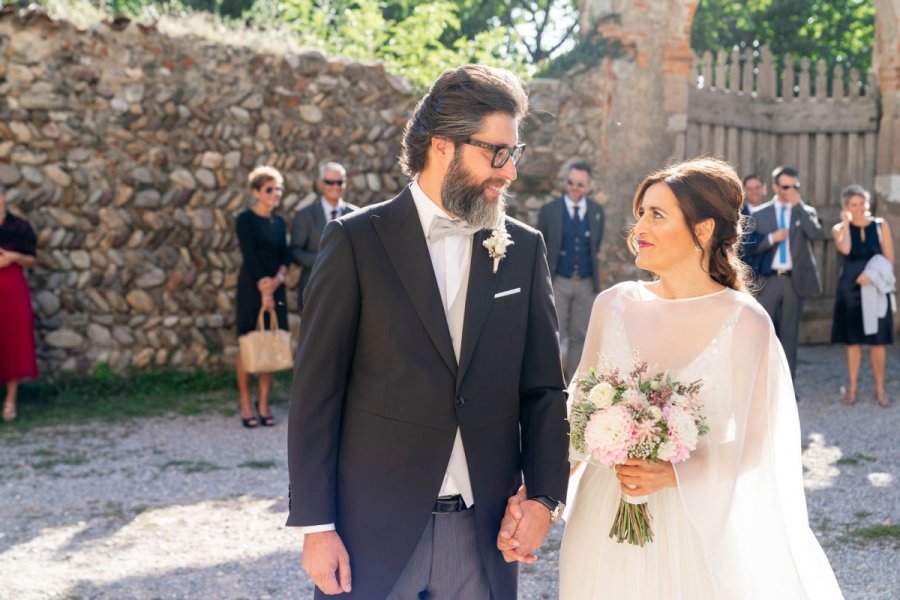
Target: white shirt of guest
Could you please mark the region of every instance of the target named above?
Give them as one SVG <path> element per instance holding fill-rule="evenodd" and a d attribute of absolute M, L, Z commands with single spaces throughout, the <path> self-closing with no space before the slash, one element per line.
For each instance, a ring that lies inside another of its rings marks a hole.
<path fill-rule="evenodd" d="M 450 235 L 434 242 L 430 241 L 428 237 L 432 221 L 435 217 L 450 218 L 448 214 L 431 201 L 416 181 L 412 181 L 410 188 L 424 234 L 444 308 L 446 315 L 459 290 L 465 266 L 471 263 L 473 235 Z M 462 495 L 468 507 L 474 503 L 468 472 L 467 463 L 459 430 L 457 429 L 455 442 L 438 496 Z M 335 524 L 328 524 L 299 527 L 300 533 L 305 534 L 335 530 Z M 451 464 L 466 465 L 464 469 L 456 469 L 456 473 L 465 473 L 465 480 L 461 481 L 450 475 L 449 468 Z"/>
<path fill-rule="evenodd" d="M 333 219 L 341 216 L 346 205 L 342 198 L 338 200 L 337 204 L 333 206 L 327 202 L 326 198 L 321 197 L 320 201 L 325 217 L 326 223 Z M 336 216 L 332 217 L 332 212 L 336 210 L 337 211 Z"/>
<path fill-rule="evenodd" d="M 568 195 L 564 195 L 565 204 L 571 219 L 574 219 L 575 215 L 575 209 L 577 206 L 579 211 L 578 215 L 580 220 L 584 220 L 587 210 L 587 200 L 583 197 L 578 201 L 572 200 Z"/>
<path fill-rule="evenodd" d="M 784 218 L 785 228 L 788 232 L 787 237 L 779 243 L 784 244 L 786 249 L 784 262 L 781 259 L 780 250 L 777 244 L 774 249 L 774 256 L 772 262 L 772 270 L 792 270 L 792 258 L 790 250 L 790 230 L 792 211 L 792 205 L 788 203 L 782 203 L 778 201 L 776 196 L 772 203 L 775 212 L 776 224 L 780 230 L 782 221 L 781 216 L 783 206 L 785 210 Z M 769 237 L 770 244 L 773 242 L 770 232 Z"/>

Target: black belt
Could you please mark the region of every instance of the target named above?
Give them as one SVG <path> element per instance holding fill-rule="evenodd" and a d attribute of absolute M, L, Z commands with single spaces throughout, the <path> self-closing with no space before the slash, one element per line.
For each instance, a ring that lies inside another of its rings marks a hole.
<path fill-rule="evenodd" d="M 444 497 L 440 497 L 436 499 L 433 510 L 433 514 L 458 512 L 468 509 L 465 502 L 461 495 L 453 495 L 455 496 Z"/>
<path fill-rule="evenodd" d="M 777 270 L 773 271 L 772 275 L 780 277 L 791 277 L 791 270 Z"/>

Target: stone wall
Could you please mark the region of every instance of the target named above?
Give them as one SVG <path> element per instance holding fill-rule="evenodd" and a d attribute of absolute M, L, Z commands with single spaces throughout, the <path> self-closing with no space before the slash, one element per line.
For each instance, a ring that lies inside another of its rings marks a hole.
<path fill-rule="evenodd" d="M 34 12 L 19 17 L 7 11 L 0 14 L 0 179 L 7 187 L 8 209 L 29 218 L 39 237 L 38 265 L 28 273 L 35 306 L 40 368 L 45 375 L 67 370 L 85 372 L 101 361 L 117 370 L 161 366 L 214 368 L 232 364 L 235 351 L 234 292 L 241 259 L 234 233 L 234 218 L 247 203 L 246 176 L 255 165 L 272 164 L 284 173 L 286 192 L 279 213 L 289 221 L 296 208 L 315 199 L 313 184 L 319 163 L 336 159 L 349 167 L 349 198 L 363 204 L 393 195 L 405 182 L 396 165 L 401 130 L 414 101 L 405 81 L 385 73 L 381 64 L 361 64 L 326 58 L 315 52 L 293 55 L 269 55 L 193 38 L 174 38 L 132 23 L 120 31 L 101 24 L 85 32 Z M 296 268 L 288 276 L 290 307 L 295 305 Z"/>

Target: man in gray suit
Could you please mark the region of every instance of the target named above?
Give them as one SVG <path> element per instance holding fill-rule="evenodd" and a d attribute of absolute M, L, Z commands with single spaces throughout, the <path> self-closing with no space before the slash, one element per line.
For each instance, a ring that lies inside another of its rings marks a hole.
<path fill-rule="evenodd" d="M 318 190 L 322 194 L 319 202 L 314 202 L 296 212 L 292 225 L 291 238 L 291 251 L 294 262 L 298 264 L 302 270 L 298 286 L 298 304 L 299 314 L 303 312 L 303 295 L 319 250 L 320 240 L 327 222 L 357 209 L 357 207 L 344 201 L 342 197 L 346 187 L 346 170 L 340 163 L 330 162 L 322 166 L 317 184 Z"/>
<path fill-rule="evenodd" d="M 764 260 L 760 265 L 760 290 L 757 297 L 772 319 L 788 360 L 792 378 L 795 376 L 799 326 L 805 299 L 822 293 L 822 283 L 810 242 L 823 237 L 824 233 L 815 209 L 802 201 L 799 191 L 798 171 L 790 167 L 777 167 L 773 172 L 772 178 L 775 197 L 753 213 L 757 231 L 760 235 L 760 242 L 753 250 L 753 254 L 766 254 L 771 256 L 771 260 Z"/>
<path fill-rule="evenodd" d="M 603 233 L 604 211 L 602 206 L 589 200 L 587 196 L 591 187 L 591 168 L 586 162 L 574 162 L 569 167 L 566 180 L 566 194 L 546 204 L 539 213 L 537 226 L 543 236 L 547 246 L 548 260 L 559 319 L 559 327 L 565 374 L 568 380 L 573 376 L 580 360 L 594 298 L 600 290 L 600 279 L 598 255 Z"/>

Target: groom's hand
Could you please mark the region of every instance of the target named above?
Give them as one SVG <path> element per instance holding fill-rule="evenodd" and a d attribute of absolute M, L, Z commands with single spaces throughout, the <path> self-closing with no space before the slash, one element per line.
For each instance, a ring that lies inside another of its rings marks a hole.
<path fill-rule="evenodd" d="M 529 563 L 534 562 L 537 558 L 533 551 L 540 547 L 550 527 L 550 511 L 541 503 L 531 500 L 527 500 L 527 490 L 523 484 L 515 496 L 510 497 L 497 540 L 497 546 L 506 561 L 511 562 L 515 561 Z"/>
<path fill-rule="evenodd" d="M 316 533 L 309 533 L 304 536 L 303 559 L 302 563 L 304 569 L 318 588 L 328 595 L 351 592 L 351 574 L 349 556 L 344 545 L 336 531 L 325 531 Z"/>
<path fill-rule="evenodd" d="M 533 555 L 523 555 L 516 552 L 521 543 L 514 537 L 519 524 L 523 516 L 520 504 L 527 499 L 525 485 L 519 487 L 517 495 L 511 496 L 508 500 L 507 507 L 502 520 L 497 540 L 497 546 L 506 561 L 511 562 L 517 561 L 524 562 L 533 562 L 537 557 Z"/>

